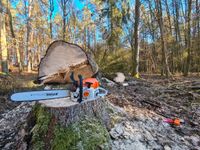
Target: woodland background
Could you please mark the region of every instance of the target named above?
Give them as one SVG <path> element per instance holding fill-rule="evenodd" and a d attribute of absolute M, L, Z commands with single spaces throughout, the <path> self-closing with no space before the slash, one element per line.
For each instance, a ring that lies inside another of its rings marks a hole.
<path fill-rule="evenodd" d="M 199 73 L 200 69 L 200 4 L 199 0 L 106 0 L 16 0 L 0 0 L 0 60 L 1 64 L 0 71 L 6 73 L 16 71 L 22 72 L 25 71 L 37 71 L 37 67 L 48 46 L 52 41 L 60 39 L 77 44 L 84 48 L 88 52 L 93 54 L 102 72 L 106 73 L 123 72 L 127 74 L 132 74 L 138 76 L 138 72 L 153 73 L 158 73 L 167 77 L 177 73 L 181 73 L 186 76 L 191 72 Z"/>

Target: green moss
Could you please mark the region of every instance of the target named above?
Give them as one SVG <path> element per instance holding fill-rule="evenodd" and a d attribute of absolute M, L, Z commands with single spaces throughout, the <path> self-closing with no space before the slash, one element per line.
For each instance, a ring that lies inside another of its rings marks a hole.
<path fill-rule="evenodd" d="M 109 149 L 108 144 L 107 146 L 109 139 L 109 135 L 106 129 L 102 124 L 101 122 L 100 122 L 96 119 L 88 119 L 81 121 L 79 125 L 80 129 L 80 133 L 81 139 L 83 145 L 83 149 L 88 150 L 96 150 L 98 146 L 104 149 Z"/>
<path fill-rule="evenodd" d="M 46 136 L 48 129 L 51 117 L 49 113 L 47 111 L 46 112 L 44 108 L 39 105 L 37 105 L 36 107 L 35 105 L 34 111 L 36 118 L 36 123 L 33 129 L 32 130 L 32 145 L 34 150 L 43 150 L 45 145 L 44 140 Z"/>
<path fill-rule="evenodd" d="M 120 113 L 117 109 L 116 111 L 117 108 L 112 107 L 114 106 L 108 105 L 107 104 L 108 108 L 107 106 L 106 110 L 108 113 L 110 117 L 110 126 L 113 127 L 114 127 L 114 125 L 120 122 L 125 118 L 126 118 L 125 114 L 121 112 Z"/>
<path fill-rule="evenodd" d="M 54 124 L 52 127 L 52 119 L 50 115 L 44 108 L 39 105 L 38 105 L 34 108 L 34 112 L 36 117 L 36 123 L 33 129 L 32 130 L 32 142 L 31 140 L 32 145 L 31 148 L 35 150 L 42 150 L 48 148 L 48 149 L 57 150 L 90 150 L 95 150 L 99 148 L 105 150 L 109 149 L 109 143 L 110 139 L 109 134 L 105 127 L 98 119 L 94 118 L 85 118 L 85 119 L 78 122 L 70 125 L 66 127 L 63 127 L 58 124 Z M 52 132 L 50 137 L 49 135 L 51 131 Z"/>
<path fill-rule="evenodd" d="M 72 125 L 66 128 L 63 128 L 58 125 L 55 127 L 54 134 L 55 135 L 53 141 L 52 149 L 57 150 L 62 150 L 66 149 L 69 150 L 73 149 L 74 150 L 79 150 L 76 147 L 77 142 L 79 141 L 78 134 L 74 129 L 74 127 Z"/>
<path fill-rule="evenodd" d="M 99 147 L 101 147 L 101 149 L 109 149 L 109 144 L 108 144 L 110 139 L 109 135 L 105 127 L 96 119 L 89 119 L 85 118 L 87 119 L 81 121 L 78 123 L 71 125 L 66 128 L 63 128 L 59 126 L 56 127 L 54 132 L 55 138 L 54 136 L 52 148 L 55 150 L 61 150 L 65 149 L 74 150 L 81 150 L 79 149 L 88 150 L 95 150 Z"/>

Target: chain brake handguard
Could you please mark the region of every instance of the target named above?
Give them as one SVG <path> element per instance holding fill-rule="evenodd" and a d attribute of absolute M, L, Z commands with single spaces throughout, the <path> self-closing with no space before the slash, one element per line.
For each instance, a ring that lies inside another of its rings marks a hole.
<path fill-rule="evenodd" d="M 82 101 L 83 87 L 83 80 L 82 75 L 78 75 L 79 80 L 79 85 L 78 82 L 78 80 L 77 82 L 74 78 L 74 72 L 72 72 L 70 76 L 71 81 L 72 79 L 73 87 L 71 91 L 73 92 L 73 97 L 75 98 L 79 98 L 77 100 L 80 104 Z"/>

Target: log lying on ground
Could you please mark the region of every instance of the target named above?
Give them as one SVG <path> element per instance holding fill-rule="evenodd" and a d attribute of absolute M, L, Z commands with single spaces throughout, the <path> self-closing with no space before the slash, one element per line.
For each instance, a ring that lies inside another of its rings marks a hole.
<path fill-rule="evenodd" d="M 39 72 L 38 79 L 43 83 L 69 83 L 70 81 L 70 76 L 71 72 L 74 72 L 75 78 L 77 81 L 78 79 L 78 74 L 80 74 L 85 78 L 91 77 L 97 73 L 98 71 L 98 67 L 97 65 L 90 55 L 85 52 L 82 48 L 77 45 L 69 43 L 60 40 L 58 41 L 54 41 L 48 48 L 44 57 L 41 61 L 39 65 Z"/>

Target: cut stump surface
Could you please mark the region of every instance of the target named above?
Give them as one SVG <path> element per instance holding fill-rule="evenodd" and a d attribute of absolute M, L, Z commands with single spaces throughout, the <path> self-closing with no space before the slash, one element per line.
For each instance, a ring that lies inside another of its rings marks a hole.
<path fill-rule="evenodd" d="M 77 122 L 83 119 L 87 116 L 88 117 L 92 117 L 99 118 L 106 126 L 108 125 L 109 127 L 109 116 L 106 110 L 107 103 L 104 98 L 103 100 L 102 98 L 96 100 L 81 102 L 83 103 L 79 103 L 75 101 L 73 101 L 69 98 L 64 98 L 62 99 L 58 99 L 41 101 L 38 103 L 47 110 L 56 121 L 58 123 L 63 126 L 66 126 L 72 123 Z"/>

